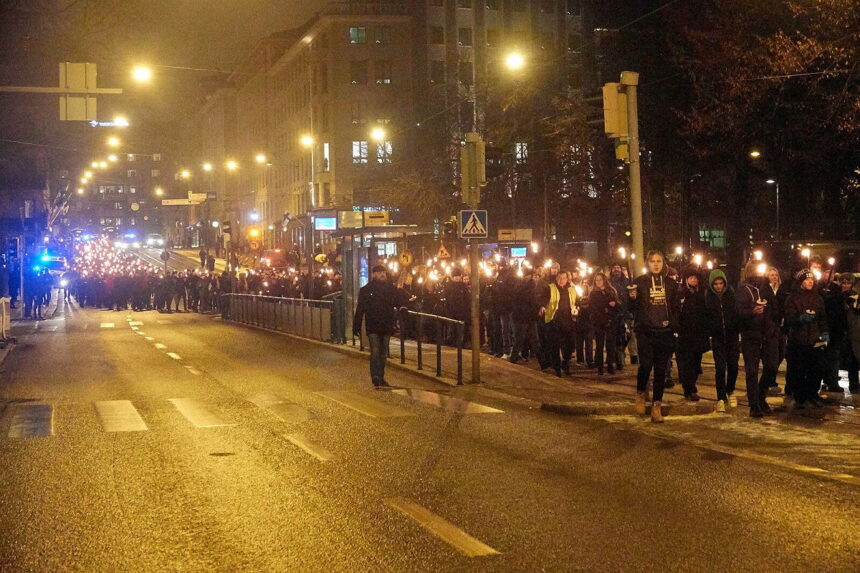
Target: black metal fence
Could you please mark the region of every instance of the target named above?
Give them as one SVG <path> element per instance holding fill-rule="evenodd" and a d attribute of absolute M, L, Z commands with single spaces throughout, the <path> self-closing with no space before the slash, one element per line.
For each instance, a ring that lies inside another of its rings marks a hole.
<path fill-rule="evenodd" d="M 223 319 L 239 323 L 327 342 L 342 343 L 346 340 L 343 323 L 342 299 L 328 300 L 313 300 L 231 293 L 222 295 L 221 308 Z"/>

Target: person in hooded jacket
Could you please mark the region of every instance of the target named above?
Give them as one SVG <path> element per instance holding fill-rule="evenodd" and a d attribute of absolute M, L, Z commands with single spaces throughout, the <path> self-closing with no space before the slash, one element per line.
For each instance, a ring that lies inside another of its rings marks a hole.
<path fill-rule="evenodd" d="M 717 396 L 716 412 L 726 412 L 726 407 L 737 408 L 737 400 L 734 393 L 739 370 L 740 343 L 735 291 L 729 285 L 723 270 L 715 269 L 710 274 L 708 280 L 709 287 L 705 295 L 705 304 L 707 312 L 708 331 L 711 339 L 711 345 L 715 366 L 715 381 Z"/>
<path fill-rule="evenodd" d="M 639 366 L 637 376 L 637 396 L 634 407 L 637 414 L 644 415 L 646 408 L 646 395 L 649 377 L 654 369 L 651 417 L 653 422 L 663 422 L 662 401 L 666 378 L 666 372 L 670 358 L 675 348 L 675 334 L 678 329 L 679 302 L 676 282 L 668 279 L 665 274 L 666 265 L 662 253 L 652 250 L 646 258 L 649 272 L 636 278 L 629 293 L 631 309 L 634 315 L 634 327 L 637 337 L 639 360 Z"/>
<path fill-rule="evenodd" d="M 785 324 L 788 330 L 788 337 L 786 353 L 787 365 L 787 386 L 791 387 L 795 404 L 800 407 L 808 405 L 819 407 L 823 404 L 818 395 L 822 376 L 821 369 L 823 348 L 830 342 L 825 304 L 823 298 L 815 288 L 815 275 L 807 268 L 797 273 L 794 289 L 786 300 L 785 315 Z"/>
<path fill-rule="evenodd" d="M 780 319 L 774 293 L 767 283 L 767 279 L 757 273 L 758 263 L 751 261 L 745 266 L 741 284 L 736 297 L 736 306 L 741 327 L 741 349 L 744 360 L 746 388 L 751 417 L 759 417 L 772 411 L 766 401 L 769 379 L 776 376 L 779 355 Z M 762 371 L 759 379 L 760 364 Z"/>
<path fill-rule="evenodd" d="M 677 356 L 679 379 L 683 387 L 685 398 L 689 401 L 699 401 L 696 384 L 701 368 L 702 357 L 709 347 L 708 315 L 705 300 L 704 289 L 700 283 L 699 275 L 697 269 L 689 269 L 684 272 L 684 283 L 679 292 L 680 302 L 679 327 L 676 356 Z"/>

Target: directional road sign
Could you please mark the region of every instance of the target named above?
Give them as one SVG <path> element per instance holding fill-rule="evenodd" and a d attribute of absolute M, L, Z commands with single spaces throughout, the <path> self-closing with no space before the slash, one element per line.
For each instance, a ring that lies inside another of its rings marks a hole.
<path fill-rule="evenodd" d="M 488 238 L 487 210 L 462 210 L 459 212 L 460 232 L 460 238 Z"/>

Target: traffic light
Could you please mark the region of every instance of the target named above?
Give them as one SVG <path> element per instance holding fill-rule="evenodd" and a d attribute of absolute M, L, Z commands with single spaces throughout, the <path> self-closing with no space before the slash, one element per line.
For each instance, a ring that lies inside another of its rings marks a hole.
<path fill-rule="evenodd" d="M 461 195 L 464 203 L 471 205 L 478 205 L 480 198 L 480 187 L 486 184 L 486 168 L 485 145 L 479 134 L 472 132 L 466 134 L 464 145 L 461 148 L 460 158 L 461 190 Z"/>
<path fill-rule="evenodd" d="M 494 179 L 500 177 L 504 173 L 503 156 L 503 151 L 501 148 L 490 146 L 485 146 L 485 176 L 487 180 Z"/>
<path fill-rule="evenodd" d="M 226 234 L 231 234 L 231 224 L 229 220 L 227 220 L 221 222 L 221 228 L 223 233 Z"/>
<path fill-rule="evenodd" d="M 256 239 L 260 237 L 261 236 L 261 232 L 259 228 L 257 227 L 250 227 L 248 231 L 248 237 L 252 239 Z"/>

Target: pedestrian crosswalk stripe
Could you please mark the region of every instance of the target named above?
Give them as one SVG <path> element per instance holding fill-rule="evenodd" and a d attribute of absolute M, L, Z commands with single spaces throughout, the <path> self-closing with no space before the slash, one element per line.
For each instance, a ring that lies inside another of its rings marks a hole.
<path fill-rule="evenodd" d="M 112 401 L 101 401 L 95 402 L 95 407 L 105 431 L 110 432 L 124 432 L 145 431 L 149 429 L 130 400 L 114 400 Z"/>
<path fill-rule="evenodd" d="M 141 321 L 131 321 L 130 320 L 129 325 L 133 327 L 138 326 L 142 326 L 144 323 Z"/>
<path fill-rule="evenodd" d="M 171 358 L 175 360 L 181 360 L 181 356 L 173 352 L 168 352 L 167 355 Z"/>
<path fill-rule="evenodd" d="M 131 330 L 133 331 L 137 331 L 140 330 L 136 327 L 131 327 Z"/>
<path fill-rule="evenodd" d="M 396 389 L 392 391 L 393 394 L 407 396 L 421 403 L 431 405 L 454 413 L 463 414 L 498 413 L 504 413 L 502 410 L 433 392 L 417 389 Z"/>
<path fill-rule="evenodd" d="M 142 331 L 138 331 L 135 333 L 141 336 L 145 336 L 145 333 Z"/>
<path fill-rule="evenodd" d="M 349 408 L 367 416 L 375 418 L 390 417 L 405 417 L 416 416 L 411 412 L 403 409 L 353 392 L 339 391 L 324 391 L 317 394 Z"/>
<path fill-rule="evenodd" d="M 53 407 L 49 404 L 20 404 L 15 406 L 8 435 L 9 438 L 20 438 L 43 437 L 51 436 L 53 433 Z"/>
<path fill-rule="evenodd" d="M 320 461 L 326 462 L 332 460 L 332 454 L 326 449 L 310 441 L 302 434 L 289 434 L 284 436 L 289 442 L 295 445 L 307 453 Z"/>
<path fill-rule="evenodd" d="M 110 322 L 112 323 L 101 323 L 101 328 L 114 328 L 114 323 Z"/>
<path fill-rule="evenodd" d="M 161 343 L 155 343 L 154 347 L 160 350 L 164 350 L 168 347 L 167 346 Z"/>
<path fill-rule="evenodd" d="M 307 410 L 297 404 L 289 402 L 273 394 L 257 394 L 248 400 L 261 408 L 269 412 L 282 421 L 288 424 L 295 424 L 303 422 L 311 418 L 311 413 Z"/>
<path fill-rule="evenodd" d="M 201 428 L 235 426 L 236 422 L 228 422 L 216 412 L 204 404 L 194 399 L 175 398 L 169 400 L 180 413 L 191 423 L 196 427 Z"/>
<path fill-rule="evenodd" d="M 455 525 L 418 504 L 400 497 L 386 498 L 385 503 L 413 520 L 437 537 L 441 539 L 468 557 L 474 557 L 499 554 L 498 551 L 476 539 Z"/>

